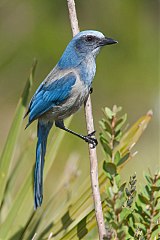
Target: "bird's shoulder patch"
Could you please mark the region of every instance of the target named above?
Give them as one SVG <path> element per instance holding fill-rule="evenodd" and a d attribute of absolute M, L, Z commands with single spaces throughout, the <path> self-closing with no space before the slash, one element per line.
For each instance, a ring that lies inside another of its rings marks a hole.
<path fill-rule="evenodd" d="M 71 91 L 76 81 L 77 77 L 75 73 L 74 72 L 70 72 L 65 74 L 65 75 L 58 79 L 55 78 L 52 82 L 51 78 L 49 82 L 46 81 L 42 83 L 37 90 L 31 100 L 28 111 L 29 117 L 29 124 L 33 121 L 38 118 L 43 114 L 48 111 L 55 106 L 59 105 L 69 97 L 71 93 Z"/>

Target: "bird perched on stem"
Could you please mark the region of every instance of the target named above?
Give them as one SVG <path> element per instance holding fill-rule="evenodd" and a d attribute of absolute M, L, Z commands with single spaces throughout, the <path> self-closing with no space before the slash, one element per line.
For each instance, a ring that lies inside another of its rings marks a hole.
<path fill-rule="evenodd" d="M 96 72 L 96 64 L 95 59 L 101 48 L 106 45 L 117 43 L 115 40 L 104 36 L 101 32 L 90 30 L 79 32 L 73 39 L 72 39 L 66 48 L 62 56 L 57 64 L 40 85 L 31 100 L 27 111 L 25 117 L 29 114 L 29 120 L 26 129 L 34 120 L 38 119 L 37 135 L 38 139 L 36 150 L 36 159 L 34 175 L 34 205 L 35 209 L 40 206 L 41 206 L 43 197 L 43 171 L 46 149 L 48 133 L 49 134 L 54 122 L 55 126 L 72 134 L 77 136 L 90 144 L 93 149 L 97 144 L 97 139 L 94 137 L 95 131 L 85 136 L 77 133 L 65 127 L 64 123 L 64 119 L 76 112 L 83 104 L 87 99 L 91 89 L 91 85 Z"/>

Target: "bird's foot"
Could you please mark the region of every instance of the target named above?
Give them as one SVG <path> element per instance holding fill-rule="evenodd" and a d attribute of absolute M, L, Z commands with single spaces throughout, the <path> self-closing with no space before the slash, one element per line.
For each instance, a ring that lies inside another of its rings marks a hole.
<path fill-rule="evenodd" d="M 90 144 L 92 145 L 91 148 L 95 148 L 97 146 L 98 142 L 96 138 L 94 136 L 96 131 L 93 131 L 93 132 L 89 134 L 86 136 L 84 136 L 84 140 Z"/>

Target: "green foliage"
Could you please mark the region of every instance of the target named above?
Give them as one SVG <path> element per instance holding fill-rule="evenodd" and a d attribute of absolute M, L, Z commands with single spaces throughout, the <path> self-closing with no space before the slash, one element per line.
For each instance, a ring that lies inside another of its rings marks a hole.
<path fill-rule="evenodd" d="M 105 214 L 106 225 L 108 226 L 107 233 L 108 239 L 125 240 L 130 239 L 143 240 L 158 239 L 160 231 L 160 183 L 160 171 L 152 177 L 149 173 L 147 176 L 147 183 L 136 197 L 136 175 L 130 177 L 129 185 L 128 188 L 125 188 L 126 183 L 121 183 L 120 175 L 116 174 L 112 181 L 110 179 L 110 186 L 107 186 L 106 191 L 106 200 L 105 200 L 107 207 Z"/>
<path fill-rule="evenodd" d="M 147 126 L 152 116 L 152 111 L 149 111 L 146 115 L 141 117 L 136 123 L 127 130 L 127 125 L 125 124 L 127 119 L 127 115 L 125 114 L 121 116 L 120 114 L 119 114 L 122 109 L 121 107 L 116 107 L 118 106 L 114 105 L 112 110 L 108 108 L 105 108 L 103 112 L 105 117 L 100 122 L 101 129 L 102 131 L 100 134 L 100 139 L 103 150 L 105 154 L 106 160 L 106 161 L 114 164 L 118 167 L 119 167 L 126 163 L 127 161 L 135 156 L 136 152 L 132 153 L 131 152 L 132 149 L 139 139 L 143 132 Z"/>
<path fill-rule="evenodd" d="M 146 239 L 158 239 L 160 230 L 160 172 L 157 172 L 152 178 L 151 174 L 146 174 L 145 176 L 147 183 L 138 195 L 136 193 L 136 181 L 137 183 L 136 174 L 131 176 L 127 188 L 125 183 L 121 183 L 121 178 L 118 172 L 118 167 L 127 162 L 135 154 L 131 154 L 132 145 L 130 145 L 130 142 L 122 147 L 122 143 L 126 137 L 131 140 L 136 126 L 131 127 L 130 132 L 125 132 L 124 125 L 127 119 L 125 115 L 119 117 L 118 114 L 122 109 L 114 106 L 112 111 L 106 107 L 104 111 L 105 117 L 100 123 L 103 132 L 100 134 L 100 138 L 105 155 L 106 158 L 103 164 L 103 168 L 109 181 L 106 187 L 106 194 L 105 201 L 107 208 L 105 212 L 105 217 L 107 228 L 107 234 L 106 239 L 126 240 L 133 239 L 139 240 Z"/>
<path fill-rule="evenodd" d="M 60 183 L 56 185 L 49 197 L 45 199 L 41 208 L 36 211 L 33 208 L 33 189 L 32 184 L 33 168 L 33 164 L 28 166 L 27 173 L 24 174 L 27 164 L 28 158 L 34 159 L 35 150 L 33 146 L 35 139 L 32 135 L 23 142 L 17 141 L 19 138 L 19 132 L 23 130 L 22 125 L 22 121 L 25 111 L 26 103 L 30 89 L 30 85 L 33 79 L 34 67 L 31 73 L 23 94 L 18 105 L 14 120 L 10 130 L 13 135 L 9 133 L 4 150 L 1 157 L 1 175 L 2 177 L 4 168 L 6 173 L 2 180 L 4 184 L 3 189 L 0 189 L 2 202 L 1 206 L 0 223 L 0 240 L 17 240 L 24 239 L 29 240 L 33 238 L 37 240 L 50 239 L 54 238 L 56 240 L 61 239 L 83 239 L 96 225 L 92 195 L 89 176 L 80 183 L 76 191 L 70 192 L 75 183 L 79 175 L 77 157 L 73 156 L 72 161 L 68 160 L 64 172 L 60 172 Z M 107 136 L 107 129 L 101 136 L 104 140 L 103 145 L 105 148 L 106 161 L 102 164 L 105 170 L 105 175 L 103 170 L 101 160 L 99 163 L 99 178 L 100 192 L 102 196 L 102 201 L 103 209 L 106 213 L 106 209 L 111 203 L 113 207 L 113 200 L 108 203 L 103 199 L 104 191 L 104 187 L 106 184 L 106 174 L 109 179 L 108 184 L 111 183 L 109 196 L 115 195 L 116 203 L 114 207 L 117 215 L 113 216 L 112 226 L 120 226 L 118 234 L 122 237 L 127 228 L 118 222 L 114 225 L 114 220 L 116 216 L 120 215 L 122 223 L 127 218 L 133 204 L 134 188 L 131 180 L 126 189 L 125 183 L 121 184 L 119 173 L 120 168 L 130 159 L 134 156 L 130 151 L 141 135 L 152 117 L 150 113 L 142 117 L 129 129 L 123 133 L 122 129 L 126 120 L 126 115 L 117 118 L 120 108 L 114 107 L 114 110 L 105 109 L 105 114 L 110 116 L 107 124 L 103 118 L 102 123 L 111 130 L 105 143 L 105 133 Z M 65 134 L 64 131 L 59 131 L 57 135 L 49 138 L 45 165 L 44 178 L 44 184 L 47 184 L 48 173 L 52 169 L 52 165 L 60 148 L 62 140 Z M 12 167 L 12 157 L 17 159 Z M 124 210 L 122 202 L 126 205 L 126 210 Z M 118 201 L 121 194 L 123 201 Z M 71 119 L 66 122 L 67 126 Z M 108 229 L 111 230 L 109 234 L 112 234 L 112 229 Z M 16 153 L 18 148 L 19 154 Z"/>
<path fill-rule="evenodd" d="M 100 140 L 103 147 L 104 151 L 106 155 L 107 160 L 113 162 L 119 162 L 122 158 L 119 151 L 116 152 L 114 151 L 116 147 L 119 143 L 122 136 L 122 128 L 126 121 L 127 117 L 127 115 L 126 114 L 120 117 L 117 117 L 118 114 L 121 110 L 121 108 L 114 105 L 113 110 L 112 110 L 106 107 L 103 112 L 104 112 L 105 118 L 100 121 L 100 125 L 103 130 L 103 133 L 100 134 Z"/>
<path fill-rule="evenodd" d="M 133 227 L 139 229 L 140 231 L 139 236 L 135 235 L 136 239 L 156 239 L 160 238 L 160 172 L 159 170 L 152 178 L 151 174 L 146 174 L 145 177 L 147 183 L 140 193 L 138 195 L 137 202 L 136 200 L 135 207 L 135 211 L 133 215 L 134 219 L 133 223 Z"/>
<path fill-rule="evenodd" d="M 28 96 L 29 95 L 32 84 L 37 61 L 35 60 L 32 67 L 31 71 L 24 90 L 21 96 L 18 104 L 17 107 L 14 119 L 8 135 L 8 138 L 5 145 L 4 149 L 0 158 L 0 170 L 1 168 L 0 175 L 0 206 L 1 206 L 5 189 L 7 183 L 7 179 L 10 165 L 15 149 L 16 144 L 15 144 L 19 135 L 20 130 L 22 125 L 23 118 L 25 110 L 27 104 Z"/>

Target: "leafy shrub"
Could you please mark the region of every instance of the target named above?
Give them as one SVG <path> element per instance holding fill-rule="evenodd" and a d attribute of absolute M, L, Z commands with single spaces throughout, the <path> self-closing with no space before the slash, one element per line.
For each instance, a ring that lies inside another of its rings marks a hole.
<path fill-rule="evenodd" d="M 105 212 L 105 217 L 107 229 L 107 235 L 106 239 L 126 240 L 132 239 L 141 240 L 160 239 L 160 170 L 152 177 L 151 173 L 145 175 L 146 184 L 138 194 L 136 191 L 136 181 L 137 183 L 136 174 L 131 176 L 127 187 L 126 183 L 121 183 L 121 177 L 119 173 L 119 167 L 125 163 L 136 154 L 130 153 L 133 146 L 127 143 L 121 147 L 125 137 L 130 135 L 131 140 L 131 130 L 130 134 L 126 134 L 124 125 L 127 118 L 126 114 L 120 117 L 118 115 L 121 109 L 114 106 L 113 110 L 106 108 L 104 109 L 105 118 L 101 120 L 100 124 L 103 132 L 100 134 L 100 138 L 105 155 L 105 160 L 103 164 L 103 168 L 109 183 L 106 187 L 106 193 L 105 202 L 107 209 Z"/>

